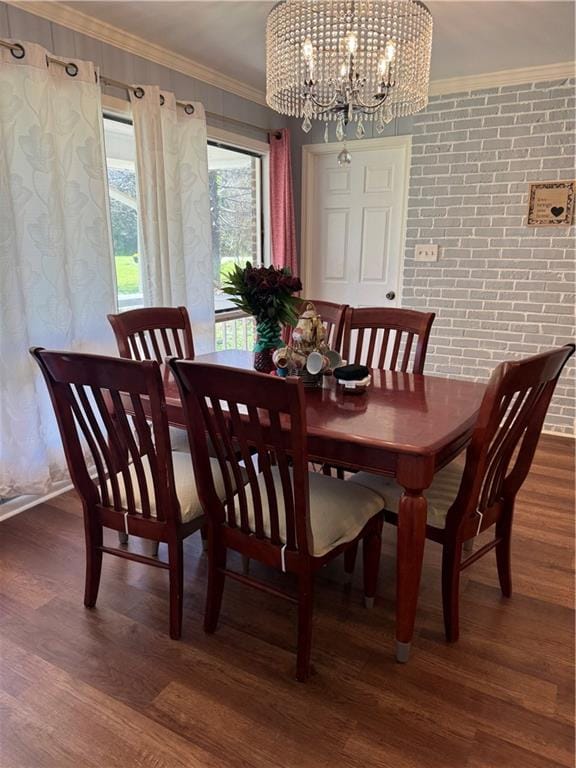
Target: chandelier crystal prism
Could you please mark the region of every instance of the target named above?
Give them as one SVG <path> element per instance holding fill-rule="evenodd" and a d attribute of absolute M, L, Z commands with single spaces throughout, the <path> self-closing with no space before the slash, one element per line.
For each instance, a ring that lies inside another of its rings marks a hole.
<path fill-rule="evenodd" d="M 356 123 L 355 136 L 362 139 L 366 122 L 375 122 L 379 134 L 393 118 L 411 115 L 425 108 L 428 98 L 432 34 L 432 17 L 426 6 L 418 0 L 353 0 L 282 0 L 269 13 L 267 24 L 267 104 L 281 114 L 303 118 L 302 128 L 306 133 L 312 128 L 312 120 L 336 121 L 336 136 L 340 141 L 346 134 L 347 125 Z"/>

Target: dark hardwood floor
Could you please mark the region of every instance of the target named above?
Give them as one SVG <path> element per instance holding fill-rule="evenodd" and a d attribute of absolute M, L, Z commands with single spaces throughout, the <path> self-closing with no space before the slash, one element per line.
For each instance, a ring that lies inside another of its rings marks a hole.
<path fill-rule="evenodd" d="M 351 590 L 343 587 L 343 564 L 334 562 L 319 579 L 313 653 L 316 672 L 306 686 L 295 682 L 295 607 L 231 581 L 227 584 L 219 632 L 207 637 L 202 629 L 206 566 L 198 534 L 186 541 L 184 638 L 178 643 L 168 638 L 168 593 L 166 572 L 106 556 L 97 609 L 87 610 L 82 605 L 84 566 L 81 510 L 72 492 L 0 524 L 0 577 L 1 699 L 0 764 L 3 768 L 304 768 L 536 768 L 573 765 L 573 655 L 574 443 L 566 438 L 543 436 L 530 476 L 518 499 L 513 542 L 514 595 L 509 601 L 500 597 L 493 555 L 485 558 L 464 573 L 460 641 L 452 647 L 444 642 L 440 593 L 440 548 L 428 541 L 413 657 L 404 667 L 393 661 L 394 531 L 386 525 L 378 604 L 371 612 L 362 607 L 360 562 Z M 253 570 L 276 582 L 280 577 L 257 566 Z"/>

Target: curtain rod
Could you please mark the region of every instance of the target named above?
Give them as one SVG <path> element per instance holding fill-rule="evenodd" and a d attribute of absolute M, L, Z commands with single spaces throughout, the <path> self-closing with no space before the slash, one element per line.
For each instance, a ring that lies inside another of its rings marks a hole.
<path fill-rule="evenodd" d="M 99 78 L 99 85 L 106 87 L 112 87 L 124 90 L 128 95 L 132 91 L 137 98 L 144 96 L 144 89 L 140 86 L 133 86 L 127 83 L 109 78 L 101 75 Z M 206 117 L 231 123 L 264 133 L 273 133 L 278 138 L 279 132 L 270 130 L 257 125 L 226 116 L 211 112 L 205 111 Z M 73 62 L 65 62 L 53 57 L 46 55 L 46 60 L 47 64 L 57 64 L 63 67 L 69 76 L 74 77 L 78 74 L 78 66 Z M 25 48 L 19 43 L 13 43 L 0 39 L 0 46 L 10 50 L 14 58 L 21 59 L 25 57 Z M 194 108 L 190 102 L 176 100 L 176 104 L 182 106 L 187 114 L 193 114 Z M 163 103 L 163 97 L 161 94 L 161 103 Z"/>
<path fill-rule="evenodd" d="M 205 111 L 205 117 L 224 121 L 264 133 L 273 133 L 278 136 L 278 131 L 271 131 L 260 126 L 233 118 L 208 111 Z M 141 98 L 144 94 L 144 89 L 139 86 L 135 86 L 100 75 L 100 84 L 106 87 L 113 87 L 123 90 L 127 93 L 134 92 L 137 98 Z M 184 108 L 188 114 L 192 114 L 193 110 L 193 105 L 188 102 L 177 100 L 176 103 Z"/>

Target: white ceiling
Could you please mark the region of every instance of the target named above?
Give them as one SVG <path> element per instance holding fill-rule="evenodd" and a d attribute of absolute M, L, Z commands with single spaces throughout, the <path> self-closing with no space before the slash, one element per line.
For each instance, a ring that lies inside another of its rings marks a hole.
<path fill-rule="evenodd" d="M 427 4 L 434 18 L 432 80 L 448 78 L 571 61 L 575 60 L 575 5 L 573 0 L 510 1 L 506 0 L 433 0 Z M 265 86 L 265 29 L 267 13 L 276 3 L 262 0 L 207 0 L 127 2 L 123 0 L 97 2 L 89 1 L 62 3 L 107 23 L 138 36 L 263 91 Z"/>

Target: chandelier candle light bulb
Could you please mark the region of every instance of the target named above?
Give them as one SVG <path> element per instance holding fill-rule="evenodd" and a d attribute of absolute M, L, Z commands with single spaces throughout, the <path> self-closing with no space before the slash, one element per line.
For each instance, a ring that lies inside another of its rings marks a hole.
<path fill-rule="evenodd" d="M 352 56 L 356 53 L 358 46 L 358 41 L 356 33 L 352 32 L 349 32 L 346 37 L 346 49 L 348 53 Z"/>
<path fill-rule="evenodd" d="M 396 45 L 393 40 L 389 40 L 386 44 L 385 49 L 385 53 L 384 57 L 386 61 L 391 62 L 394 60 L 396 51 Z"/>

